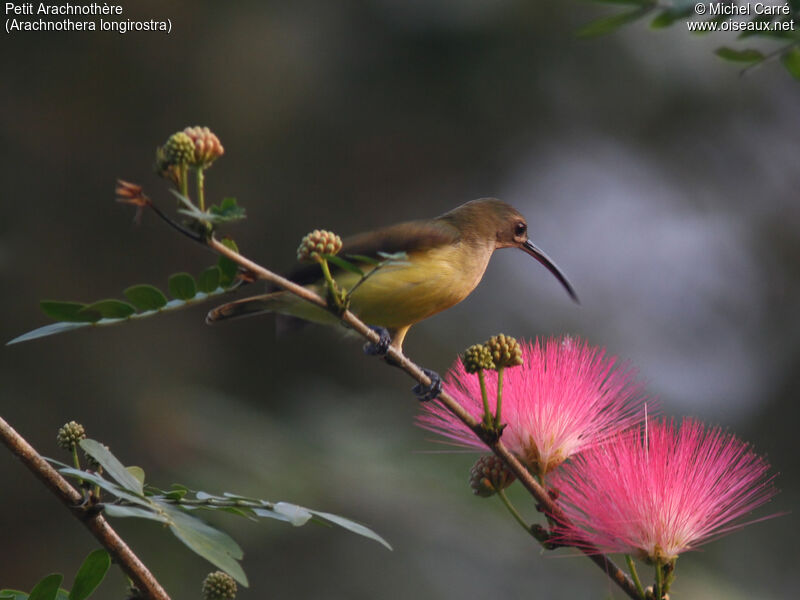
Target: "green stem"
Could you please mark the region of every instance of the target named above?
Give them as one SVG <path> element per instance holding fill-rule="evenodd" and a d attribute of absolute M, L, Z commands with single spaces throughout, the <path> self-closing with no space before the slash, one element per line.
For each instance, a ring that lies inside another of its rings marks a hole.
<path fill-rule="evenodd" d="M 630 554 L 626 554 L 625 559 L 634 584 L 642 600 L 645 600 L 645 592 L 643 588 L 640 580 L 633 560 Z"/>
<path fill-rule="evenodd" d="M 180 186 L 180 191 L 181 195 L 188 199 L 189 198 L 188 189 L 188 166 L 184 164 L 179 166 Z"/>
<path fill-rule="evenodd" d="M 81 470 L 78 452 L 77 451 L 77 444 L 73 444 L 71 448 L 72 455 L 74 468 L 77 470 Z M 78 478 L 78 482 L 79 486 L 82 486 L 84 482 L 83 479 Z"/>
<path fill-rule="evenodd" d="M 205 211 L 204 188 L 204 171 L 202 167 L 196 167 L 197 179 L 197 184 L 198 204 L 200 211 Z"/>
<path fill-rule="evenodd" d="M 662 565 L 656 562 L 655 571 L 655 577 L 654 598 L 657 600 L 662 600 L 663 598 L 664 592 L 663 588 L 664 584 L 663 572 Z"/>
<path fill-rule="evenodd" d="M 488 394 L 486 388 L 485 378 L 483 369 L 478 369 L 477 374 L 479 379 L 482 398 L 484 410 L 484 417 L 483 421 L 487 426 L 491 424 L 491 412 L 488 400 Z"/>
<path fill-rule="evenodd" d="M 498 374 L 497 379 L 497 399 L 496 408 L 495 423 L 495 427 L 499 428 L 501 423 L 501 408 L 502 402 L 503 380 L 503 376 L 504 368 L 500 367 L 497 371 Z"/>
<path fill-rule="evenodd" d="M 356 290 L 360 286 L 368 279 L 376 273 L 380 269 L 386 264 L 382 262 L 377 264 L 373 269 L 361 277 L 352 288 L 348 291 L 348 296 L 351 296 Z"/>
<path fill-rule="evenodd" d="M 336 287 L 333 279 L 326 259 L 320 257 L 319 261 L 323 274 L 325 280 L 329 291 L 330 291 L 331 295 L 335 296 Z"/>
<path fill-rule="evenodd" d="M 77 444 L 73 444 L 72 447 L 72 454 L 73 462 L 75 469 L 80 470 L 81 470 L 81 468 L 78 454 L 77 449 Z"/>
<path fill-rule="evenodd" d="M 497 494 L 498 496 L 511 514 L 515 519 L 526 531 L 530 533 L 530 527 L 525 521 L 507 497 L 504 490 L 498 490 Z"/>
<path fill-rule="evenodd" d="M 345 305 L 341 296 L 339 293 L 338 288 L 331 274 L 327 260 L 322 257 L 318 257 L 317 259 L 322 269 L 329 293 L 330 298 L 335 305 L 337 313 L 343 312 L 345 308 Z"/>
<path fill-rule="evenodd" d="M 663 568 L 664 579 L 663 586 L 663 594 L 665 595 L 669 592 L 670 588 L 675 576 L 674 572 L 676 559 L 673 560 L 665 564 Z"/>

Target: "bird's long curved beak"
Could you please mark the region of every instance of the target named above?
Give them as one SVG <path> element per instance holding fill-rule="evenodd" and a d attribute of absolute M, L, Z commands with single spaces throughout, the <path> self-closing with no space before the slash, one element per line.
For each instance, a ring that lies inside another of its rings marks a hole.
<path fill-rule="evenodd" d="M 548 269 L 558 280 L 566 290 L 569 295 L 576 303 L 580 303 L 575 290 L 562 272 L 546 254 L 529 240 L 528 240 L 521 245 L 521 249 L 533 257 Z"/>

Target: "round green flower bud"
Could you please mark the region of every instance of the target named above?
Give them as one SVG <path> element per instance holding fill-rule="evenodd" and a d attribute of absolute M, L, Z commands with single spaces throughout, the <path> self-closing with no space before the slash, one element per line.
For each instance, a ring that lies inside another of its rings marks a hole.
<path fill-rule="evenodd" d="M 80 440 L 86 438 L 86 434 L 83 426 L 75 421 L 70 421 L 60 428 L 57 435 L 57 442 L 58 446 L 65 450 L 70 451 L 78 444 Z"/>
<path fill-rule="evenodd" d="M 475 494 L 481 497 L 489 497 L 511 485 L 516 479 L 515 475 L 510 471 L 502 460 L 495 455 L 487 455 L 479 458 L 472 467 L 470 471 L 470 486 Z"/>
<path fill-rule="evenodd" d="M 302 240 L 297 250 L 297 260 L 303 262 L 311 261 L 323 254 L 335 255 L 342 249 L 342 241 L 340 237 L 333 232 L 322 230 L 314 230 L 305 236 Z"/>
<path fill-rule="evenodd" d="M 157 152 L 157 161 L 161 161 L 162 165 L 181 165 L 193 162 L 195 151 L 195 146 L 191 137 L 182 131 L 175 133 L 169 137 L 163 148 L 161 155 Z"/>
<path fill-rule="evenodd" d="M 204 580 L 202 586 L 202 596 L 204 600 L 234 600 L 237 592 L 237 584 L 231 576 L 221 571 L 217 571 L 209 574 Z"/>
<path fill-rule="evenodd" d="M 523 364 L 522 350 L 515 338 L 502 334 L 490 338 L 485 344 L 491 355 L 496 368 L 501 368 L 519 366 Z"/>
<path fill-rule="evenodd" d="M 490 351 L 484 344 L 475 344 L 466 349 L 462 357 L 462 362 L 467 373 L 476 373 L 482 370 L 492 370 L 496 368 Z"/>

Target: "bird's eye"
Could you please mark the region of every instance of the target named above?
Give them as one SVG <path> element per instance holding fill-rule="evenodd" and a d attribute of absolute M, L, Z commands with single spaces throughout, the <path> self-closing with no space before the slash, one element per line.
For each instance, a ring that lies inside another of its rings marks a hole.
<path fill-rule="evenodd" d="M 521 236 L 525 234 L 526 232 L 527 227 L 525 223 L 523 222 L 518 222 L 515 226 L 515 236 Z"/>

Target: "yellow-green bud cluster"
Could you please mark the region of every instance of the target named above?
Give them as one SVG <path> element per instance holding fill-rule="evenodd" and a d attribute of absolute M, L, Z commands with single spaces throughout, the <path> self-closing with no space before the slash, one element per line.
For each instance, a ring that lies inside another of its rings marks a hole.
<path fill-rule="evenodd" d="M 65 450 L 70 451 L 78 444 L 80 440 L 86 438 L 85 428 L 80 424 L 74 421 L 70 421 L 61 427 L 58 431 L 56 440 L 59 447 Z"/>
<path fill-rule="evenodd" d="M 305 262 L 313 260 L 323 254 L 335 255 L 341 250 L 342 244 L 341 238 L 333 232 L 322 230 L 314 230 L 305 236 L 302 240 L 297 250 L 297 257 L 298 261 Z"/>
<path fill-rule="evenodd" d="M 163 147 L 163 151 L 157 158 L 161 164 L 165 166 L 174 165 L 184 165 L 192 162 L 195 154 L 195 146 L 191 137 L 184 132 L 177 132 L 170 136 Z"/>
<path fill-rule="evenodd" d="M 170 179 L 177 184 L 181 178 L 180 167 L 191 166 L 206 169 L 218 158 L 224 154 L 224 149 L 218 137 L 207 127 L 196 126 L 187 128 L 171 135 L 163 146 L 156 148 L 156 171 L 163 177 Z"/>
<path fill-rule="evenodd" d="M 489 351 L 496 368 L 501 368 L 519 366 L 523 364 L 522 350 L 515 338 L 502 334 L 490 338 L 485 344 Z"/>
<path fill-rule="evenodd" d="M 185 128 L 183 132 L 189 137 L 193 144 L 193 157 L 190 161 L 194 166 L 208 167 L 218 158 L 224 154 L 224 149 L 218 137 L 207 127 L 194 126 Z"/>
<path fill-rule="evenodd" d="M 204 580 L 202 586 L 202 596 L 204 600 L 234 600 L 237 592 L 237 584 L 231 576 L 221 571 L 217 571 L 209 574 Z"/>
<path fill-rule="evenodd" d="M 516 479 L 515 475 L 511 472 L 500 458 L 494 455 L 487 455 L 479 458 L 470 470 L 470 486 L 475 494 L 481 497 L 489 497 L 511 485 Z"/>
<path fill-rule="evenodd" d="M 483 344 L 475 344 L 466 349 L 462 357 L 462 362 L 467 373 L 476 373 L 482 370 L 495 370 L 495 365 L 491 353 L 487 347 Z"/>

